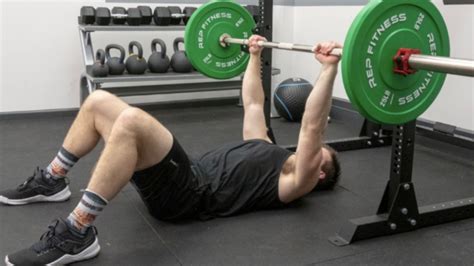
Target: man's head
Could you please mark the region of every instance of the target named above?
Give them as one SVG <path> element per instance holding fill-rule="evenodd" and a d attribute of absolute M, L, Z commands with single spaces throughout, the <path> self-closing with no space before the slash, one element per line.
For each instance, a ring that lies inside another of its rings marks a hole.
<path fill-rule="evenodd" d="M 339 161 L 337 156 L 337 152 L 334 149 L 327 145 L 324 145 L 322 151 L 323 149 L 323 160 L 321 170 L 320 179 L 317 185 L 314 190 L 329 190 L 333 189 L 338 182 L 341 174 L 341 169 Z"/>

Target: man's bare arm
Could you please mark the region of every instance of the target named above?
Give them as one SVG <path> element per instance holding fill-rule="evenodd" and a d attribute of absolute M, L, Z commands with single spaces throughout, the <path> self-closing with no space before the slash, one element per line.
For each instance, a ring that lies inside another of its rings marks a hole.
<path fill-rule="evenodd" d="M 263 106 L 264 102 L 264 93 L 262 85 L 261 77 L 260 72 L 261 68 L 261 64 L 260 55 L 251 55 L 244 77 L 242 89 L 242 98 L 244 107 L 254 104 L 261 105 Z"/>
<path fill-rule="evenodd" d="M 270 141 L 267 135 L 267 130 L 263 108 L 265 98 L 260 74 L 261 66 L 261 62 L 260 57 L 262 48 L 257 45 L 258 40 L 264 40 L 264 38 L 260 36 L 253 36 L 250 38 L 249 49 L 251 56 L 243 80 L 242 95 L 242 99 L 244 107 L 244 115 L 243 136 L 244 140 L 249 139 L 263 139 Z"/>
<path fill-rule="evenodd" d="M 306 103 L 305 110 L 302 121 L 296 154 L 295 179 L 294 179 L 297 197 L 299 197 L 311 191 L 317 184 L 319 180 L 323 158 L 322 154 L 323 136 L 327 123 L 327 118 L 330 111 L 334 81 L 337 73 L 339 58 L 334 56 L 329 55 L 331 50 L 341 45 L 333 43 L 326 43 L 316 49 L 316 57 L 322 64 L 320 75 Z"/>
<path fill-rule="evenodd" d="M 330 111 L 334 81 L 337 74 L 337 64 L 331 64 L 329 65 L 323 65 L 319 76 L 310 95 L 307 100 L 305 108 L 305 112 L 302 119 L 302 124 L 300 134 L 310 136 L 316 153 L 321 148 L 323 143 L 323 135 L 327 125 L 327 118 Z"/>

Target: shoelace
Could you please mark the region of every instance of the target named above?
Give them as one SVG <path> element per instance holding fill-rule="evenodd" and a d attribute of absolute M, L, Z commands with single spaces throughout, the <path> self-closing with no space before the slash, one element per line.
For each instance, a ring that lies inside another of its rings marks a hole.
<path fill-rule="evenodd" d="M 18 186 L 17 190 L 19 190 L 19 191 L 23 189 L 34 180 L 35 177 L 37 172 L 40 171 L 38 167 L 37 168 L 32 175 L 33 176 L 28 177 L 27 180 Z"/>
<path fill-rule="evenodd" d="M 56 235 L 56 228 L 59 224 L 59 220 L 55 220 L 49 225 L 48 226 L 48 231 L 47 231 L 40 237 L 40 241 L 39 241 L 32 246 L 33 250 L 38 253 L 42 253 L 47 251 L 55 247 L 63 242 L 64 238 L 59 235 Z M 97 227 L 93 226 L 91 227 L 95 235 L 98 235 Z M 77 245 L 78 245 L 82 244 L 78 242 L 73 240 L 68 240 L 68 241 Z"/>
<path fill-rule="evenodd" d="M 35 178 L 37 174 L 44 176 L 44 174 L 46 172 L 38 167 L 37 168 L 33 174 L 24 182 L 17 187 L 17 190 L 20 191 L 26 188 Z M 67 186 L 70 183 L 68 178 L 66 177 L 61 178 L 63 179 Z"/>
<path fill-rule="evenodd" d="M 61 241 L 55 234 L 56 228 L 59 222 L 58 220 L 55 220 L 52 224 L 48 225 L 48 231 L 47 231 L 40 237 L 40 241 L 39 241 L 33 245 L 33 249 L 38 253 L 40 253 L 53 247 L 58 243 Z"/>

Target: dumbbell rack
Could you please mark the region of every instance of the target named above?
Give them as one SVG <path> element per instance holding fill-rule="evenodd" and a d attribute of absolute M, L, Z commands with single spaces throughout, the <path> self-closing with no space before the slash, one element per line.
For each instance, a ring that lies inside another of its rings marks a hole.
<path fill-rule="evenodd" d="M 80 89 L 80 99 L 81 103 L 86 99 L 89 94 L 98 89 L 103 89 L 113 93 L 119 96 L 132 96 L 158 94 L 164 94 L 194 92 L 209 91 L 236 90 L 241 90 L 242 82 L 240 77 L 224 80 L 217 80 L 206 77 L 198 72 L 184 73 L 186 74 L 170 72 L 162 74 L 158 74 L 147 72 L 142 75 L 130 75 L 128 74 L 96 78 L 92 76 L 90 70 L 95 60 L 94 56 L 95 54 L 92 43 L 92 32 L 119 31 L 184 31 L 185 26 L 155 26 L 157 25 L 143 26 L 113 25 L 106 26 L 90 25 L 79 25 L 79 29 L 80 39 L 84 62 L 86 70 L 81 76 Z"/>

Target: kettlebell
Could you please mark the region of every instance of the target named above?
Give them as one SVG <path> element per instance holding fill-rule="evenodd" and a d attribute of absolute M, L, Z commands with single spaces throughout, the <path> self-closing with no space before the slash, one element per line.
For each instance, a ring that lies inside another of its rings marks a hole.
<path fill-rule="evenodd" d="M 170 65 L 170 61 L 168 56 L 166 54 L 166 46 L 163 40 L 159 39 L 153 39 L 151 45 L 152 54 L 150 56 L 148 60 L 148 66 L 151 72 L 156 73 L 164 73 L 168 71 Z M 157 43 L 161 48 L 161 52 L 158 52 L 156 48 Z"/>
<path fill-rule="evenodd" d="M 174 71 L 174 72 L 183 73 L 187 73 L 192 71 L 193 67 L 188 59 L 187 59 L 185 51 L 179 50 L 179 43 L 183 43 L 184 45 L 184 38 L 180 37 L 175 39 L 173 44 L 175 53 L 174 54 L 171 59 L 171 66 Z"/>
<path fill-rule="evenodd" d="M 107 64 L 109 68 L 109 74 L 112 75 L 122 75 L 125 70 L 125 65 L 124 61 L 125 57 L 125 51 L 123 47 L 119 45 L 115 44 L 109 44 L 108 46 L 107 44 L 105 51 L 107 60 Z M 120 51 L 120 57 L 111 57 L 110 52 L 111 49 L 116 49 Z"/>
<path fill-rule="evenodd" d="M 128 48 L 129 52 L 129 56 L 126 61 L 126 68 L 128 73 L 131 74 L 144 74 L 147 68 L 147 64 L 146 60 L 143 56 L 143 49 L 141 45 L 141 44 L 136 41 L 132 41 L 131 43 L 130 41 Z M 136 47 L 139 53 L 135 54 L 134 55 L 133 48 Z"/>
<path fill-rule="evenodd" d="M 92 67 L 91 73 L 93 77 L 105 77 L 108 75 L 109 69 L 108 65 L 105 64 L 105 53 L 103 49 L 100 49 L 96 51 L 96 60 Z"/>

